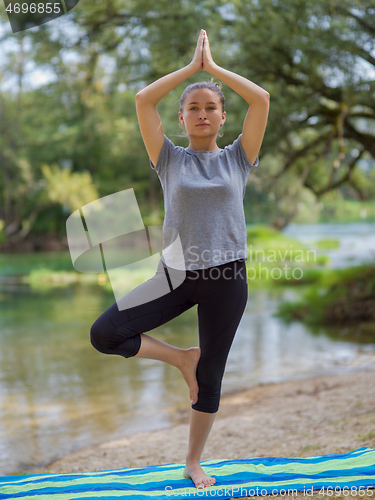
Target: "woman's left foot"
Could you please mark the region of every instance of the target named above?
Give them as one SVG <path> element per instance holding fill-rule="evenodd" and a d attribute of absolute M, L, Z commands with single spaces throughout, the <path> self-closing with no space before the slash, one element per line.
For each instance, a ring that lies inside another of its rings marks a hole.
<path fill-rule="evenodd" d="M 199 464 L 189 464 L 191 465 L 186 464 L 183 475 L 186 479 L 192 479 L 194 483 L 196 488 L 202 488 L 206 487 L 211 486 L 216 483 L 216 479 L 208 475 L 204 472 Z"/>

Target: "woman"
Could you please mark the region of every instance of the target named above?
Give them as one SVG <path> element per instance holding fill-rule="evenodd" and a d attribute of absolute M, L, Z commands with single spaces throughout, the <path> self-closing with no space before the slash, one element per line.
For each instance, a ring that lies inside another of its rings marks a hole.
<path fill-rule="evenodd" d="M 250 170 L 258 165 L 258 154 L 266 128 L 269 106 L 269 94 L 260 87 L 248 80 L 215 64 L 212 58 L 206 32 L 201 30 L 193 59 L 186 67 L 160 78 L 136 94 L 136 107 L 141 132 L 151 163 L 162 183 L 165 202 L 165 216 L 164 227 L 171 227 L 178 231 L 184 254 L 186 276 L 183 282 L 164 296 L 141 305 L 120 311 L 114 303 L 91 327 L 91 342 L 100 352 L 160 360 L 171 364 L 180 370 L 188 386 L 192 405 L 189 441 L 184 477 L 191 478 L 197 488 L 214 485 L 215 478 L 208 476 L 200 467 L 200 458 L 219 406 L 221 385 L 228 353 L 247 301 L 246 250 L 246 229 L 243 208 L 243 195 Z M 179 84 L 203 69 L 226 84 L 246 100 L 249 106 L 240 137 L 231 145 L 219 150 L 216 142 L 220 127 L 225 123 L 224 97 L 217 85 L 206 82 L 190 85 L 181 96 L 179 118 L 189 137 L 189 148 L 175 147 L 165 135 L 156 106 L 159 101 Z M 200 348 L 181 349 L 162 342 L 144 333 L 165 323 L 198 303 L 198 311 Z M 163 264 L 165 274 L 169 279 L 168 270 L 173 273 L 173 266 L 168 268 Z M 160 270 L 155 279 L 160 278 Z"/>

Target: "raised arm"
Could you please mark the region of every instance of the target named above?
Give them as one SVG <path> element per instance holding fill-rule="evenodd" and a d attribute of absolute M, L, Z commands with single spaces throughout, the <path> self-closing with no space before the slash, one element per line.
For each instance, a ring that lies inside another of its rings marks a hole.
<path fill-rule="evenodd" d="M 136 94 L 136 108 L 138 120 L 142 137 L 149 156 L 153 164 L 156 165 L 160 152 L 164 142 L 164 134 L 161 120 L 156 108 L 157 103 L 174 88 L 191 76 L 203 69 L 203 40 L 206 33 L 202 29 L 197 42 L 196 49 L 191 63 L 184 67 L 157 80 L 146 87 Z"/>
<path fill-rule="evenodd" d="M 259 86 L 247 79 L 223 68 L 217 65 L 213 60 L 210 50 L 207 34 L 204 31 L 203 62 L 203 69 L 227 85 L 244 99 L 250 105 L 243 124 L 241 143 L 248 159 L 253 164 L 255 161 L 260 149 L 264 135 L 268 118 L 270 94 Z"/>

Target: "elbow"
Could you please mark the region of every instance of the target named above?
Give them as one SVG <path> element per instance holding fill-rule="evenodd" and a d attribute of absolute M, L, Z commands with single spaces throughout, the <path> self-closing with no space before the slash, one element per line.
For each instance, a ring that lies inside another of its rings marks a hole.
<path fill-rule="evenodd" d="M 141 91 L 135 95 L 135 105 L 137 110 L 144 106 L 145 102 L 145 97 L 143 92 Z"/>
<path fill-rule="evenodd" d="M 270 95 L 269 93 L 265 91 L 262 101 L 261 100 L 263 108 L 269 110 L 270 104 Z"/>
<path fill-rule="evenodd" d="M 258 93 L 257 97 L 253 100 L 253 104 L 256 105 L 265 106 L 269 106 L 270 99 L 270 95 L 267 91 L 263 91 L 263 92 Z M 251 102 L 248 101 L 250 105 L 251 105 Z"/>
<path fill-rule="evenodd" d="M 136 102 L 141 100 L 142 98 L 142 90 L 138 92 L 135 96 L 135 98 Z"/>
<path fill-rule="evenodd" d="M 135 98 L 136 106 L 142 105 L 141 106 L 153 104 L 153 103 L 154 102 L 150 101 L 150 97 L 148 93 L 143 89 L 136 94 Z"/>
<path fill-rule="evenodd" d="M 136 95 L 135 98 L 136 102 L 147 102 L 149 99 L 149 94 L 145 89 L 141 89 Z"/>

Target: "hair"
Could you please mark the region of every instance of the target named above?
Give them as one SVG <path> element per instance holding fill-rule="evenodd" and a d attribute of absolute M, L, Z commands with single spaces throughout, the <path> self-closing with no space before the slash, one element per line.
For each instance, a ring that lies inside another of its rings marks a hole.
<path fill-rule="evenodd" d="M 194 83 L 186 87 L 182 94 L 180 98 L 180 112 L 182 112 L 184 102 L 188 93 L 197 89 L 208 89 L 213 91 L 217 93 L 220 97 L 221 102 L 222 106 L 222 113 L 225 109 L 225 99 L 224 95 L 221 90 L 222 87 L 220 83 L 214 82 L 212 78 L 211 81 L 207 81 Z"/>

